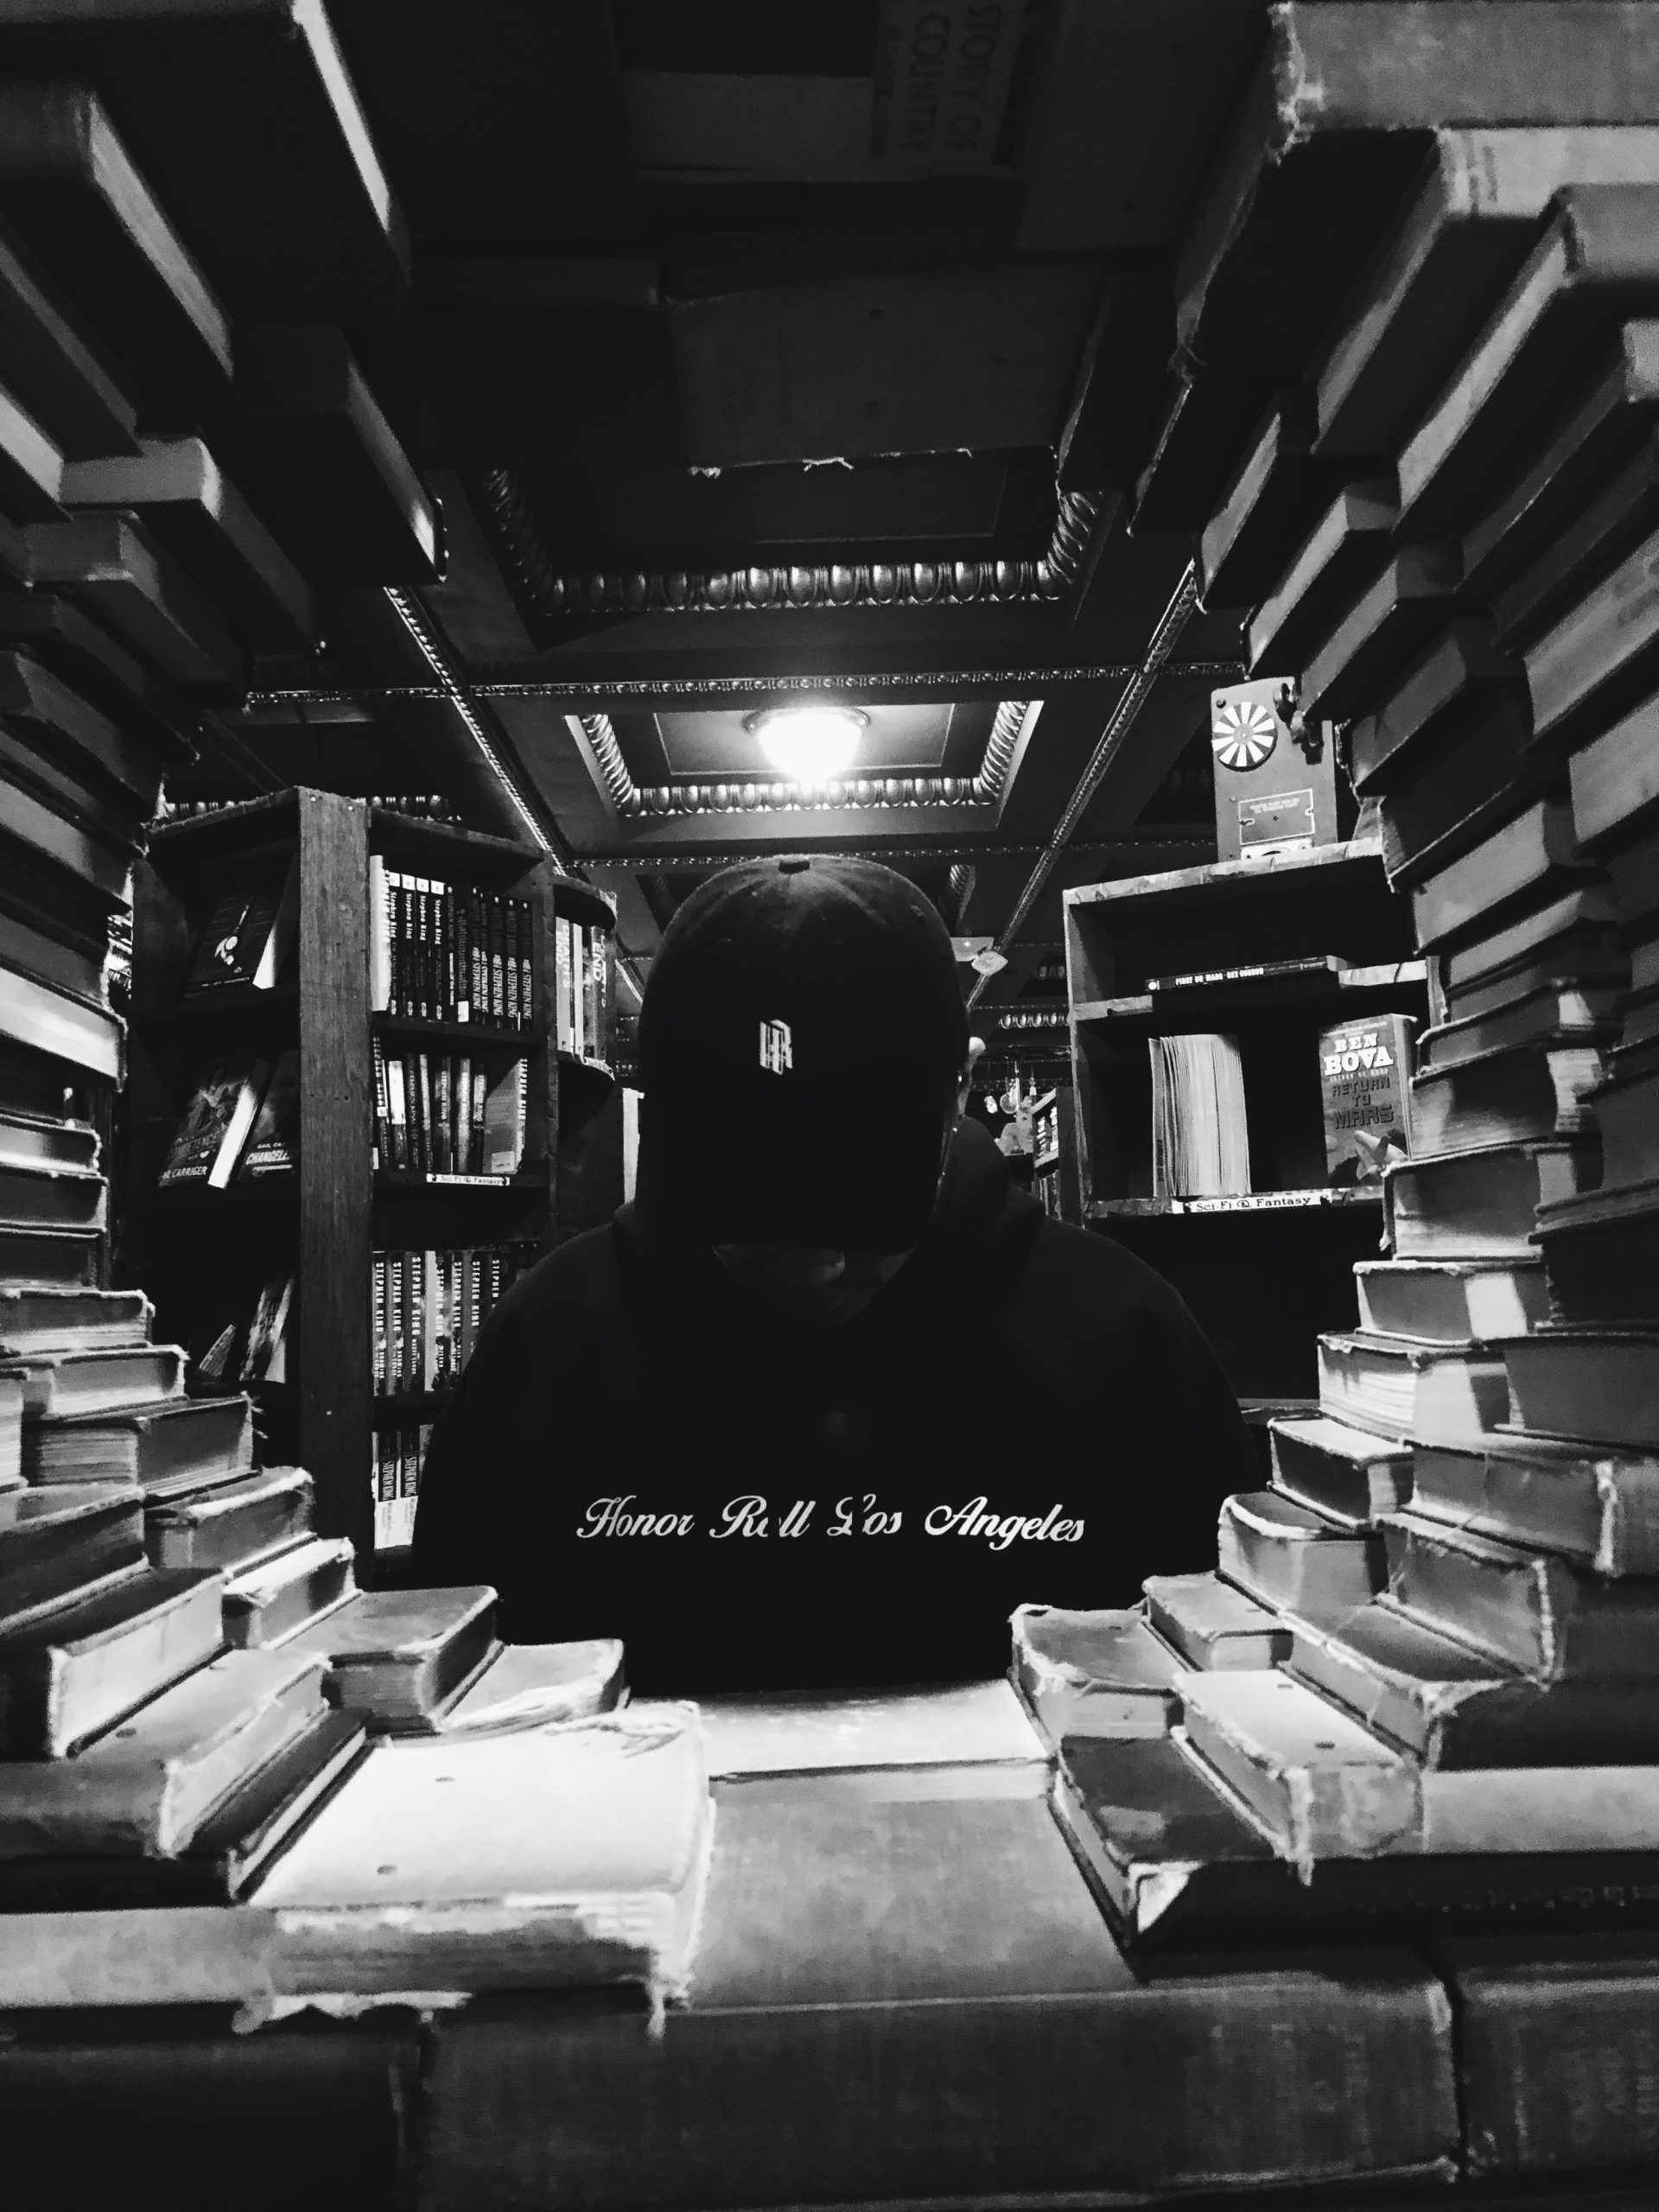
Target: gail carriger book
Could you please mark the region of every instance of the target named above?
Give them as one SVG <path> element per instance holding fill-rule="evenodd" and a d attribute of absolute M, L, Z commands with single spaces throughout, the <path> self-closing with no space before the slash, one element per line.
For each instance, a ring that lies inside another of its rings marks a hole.
<path fill-rule="evenodd" d="M 1328 1183 L 1344 1185 L 1379 1182 L 1386 1167 L 1408 1155 L 1414 1029 L 1406 1015 L 1386 1014 L 1328 1030 L 1319 1037 L 1319 1052 Z"/>

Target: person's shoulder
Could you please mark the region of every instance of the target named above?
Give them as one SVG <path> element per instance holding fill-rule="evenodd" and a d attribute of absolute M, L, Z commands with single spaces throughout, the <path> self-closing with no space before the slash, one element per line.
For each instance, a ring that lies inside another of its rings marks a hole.
<path fill-rule="evenodd" d="M 1108 1236 L 1044 1216 L 1032 1234 L 1022 1277 L 1030 1290 L 1086 1310 L 1095 1318 L 1108 1308 L 1123 1319 L 1185 1330 L 1192 1325 L 1187 1308 L 1176 1289 L 1145 1260 Z"/>
<path fill-rule="evenodd" d="M 611 1224 L 572 1236 L 540 1258 L 521 1274 L 500 1302 L 496 1313 L 506 1327 L 534 1326 L 555 1316 L 570 1313 L 590 1313 L 614 1299 L 618 1272 L 615 1236 Z"/>

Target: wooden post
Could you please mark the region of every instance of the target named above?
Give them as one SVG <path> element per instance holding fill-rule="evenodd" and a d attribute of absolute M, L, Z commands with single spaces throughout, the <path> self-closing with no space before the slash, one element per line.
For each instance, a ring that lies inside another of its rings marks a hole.
<path fill-rule="evenodd" d="M 360 801 L 308 790 L 298 793 L 302 893 L 299 931 L 302 1096 L 299 1250 L 299 1438 L 302 1461 L 315 1478 L 317 1526 L 321 1534 L 349 1536 L 365 1559 L 372 1554 L 373 1530 L 369 1465 L 370 1316 L 372 1095 L 368 954 L 368 808 Z"/>

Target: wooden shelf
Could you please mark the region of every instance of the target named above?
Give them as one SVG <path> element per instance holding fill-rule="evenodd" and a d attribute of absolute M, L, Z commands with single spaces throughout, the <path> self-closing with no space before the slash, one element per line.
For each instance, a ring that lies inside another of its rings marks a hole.
<path fill-rule="evenodd" d="M 165 1190 L 156 1189 L 139 1196 L 130 1202 L 131 1211 L 149 1215 L 212 1208 L 222 1210 L 268 1204 L 274 1196 L 293 1199 L 299 1189 L 298 1173 L 270 1174 L 248 1182 L 234 1181 L 224 1189 L 198 1185 Z"/>
<path fill-rule="evenodd" d="M 214 813 L 163 823 L 149 832 L 149 855 L 159 866 L 176 860 L 203 861 L 247 849 L 298 839 L 298 802 L 296 791 L 289 790 L 232 805 Z"/>
<path fill-rule="evenodd" d="M 170 1006 L 136 1011 L 132 1017 L 133 1028 L 157 1034 L 171 1031 L 198 1031 L 220 1021 L 242 1023 L 262 1017 L 278 1017 L 289 1025 L 297 1018 L 301 992 L 297 982 L 288 982 L 259 990 L 249 986 L 181 999 Z"/>
<path fill-rule="evenodd" d="M 547 1179 L 544 1174 L 520 1173 L 509 1177 L 474 1174 L 434 1173 L 423 1173 L 415 1170 L 383 1168 L 374 1172 L 373 1184 L 376 1193 L 420 1194 L 428 1192 L 456 1193 L 546 1192 Z"/>
<path fill-rule="evenodd" d="M 1261 1217 L 1273 1213 L 1333 1211 L 1382 1205 L 1382 1190 L 1335 1187 L 1210 1197 L 1163 1198 L 1135 1197 L 1089 1201 L 1084 1209 L 1086 1219 L 1142 1218 L 1240 1216 Z"/>
<path fill-rule="evenodd" d="M 1427 963 L 1421 958 L 1299 975 L 1243 976 L 1077 1003 L 1071 1012 L 1079 1027 L 1113 1023 L 1153 1022 L 1169 1016 L 1181 1021 L 1198 1010 L 1213 1011 L 1223 1007 L 1235 1011 L 1235 1018 L 1254 1007 L 1328 1009 L 1339 1020 L 1343 1003 L 1427 986 Z"/>
<path fill-rule="evenodd" d="M 544 1033 L 539 1026 L 519 1027 L 479 1023 L 444 1021 L 377 1012 L 372 1017 L 374 1033 L 387 1038 L 407 1039 L 412 1042 L 505 1051 L 526 1057 L 536 1050 Z"/>
<path fill-rule="evenodd" d="M 432 1421 L 450 1402 L 454 1395 L 453 1386 L 440 1392 L 374 1393 L 371 1399 L 371 1418 L 376 1427 L 422 1424 Z"/>
<path fill-rule="evenodd" d="M 1127 900 L 1154 899 L 1166 906 L 1184 906 L 1212 899 L 1216 893 L 1247 896 L 1261 889 L 1269 895 L 1287 880 L 1303 880 L 1331 871 L 1352 872 L 1356 880 L 1373 880 L 1386 888 L 1380 844 L 1348 842 L 1313 848 L 1302 852 L 1272 854 L 1253 861 L 1217 861 L 1190 868 L 1119 879 L 1065 891 L 1065 904 L 1074 909 L 1115 906 Z M 1342 895 L 1338 880 L 1329 887 L 1334 895 Z"/>

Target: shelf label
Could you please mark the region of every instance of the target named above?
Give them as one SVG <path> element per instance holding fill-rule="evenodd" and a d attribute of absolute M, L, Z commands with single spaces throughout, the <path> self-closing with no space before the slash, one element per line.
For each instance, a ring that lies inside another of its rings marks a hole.
<path fill-rule="evenodd" d="M 1308 1208 L 1353 1203 L 1351 1198 L 1334 1191 L 1267 1192 L 1172 1198 L 1170 1210 L 1187 1213 L 1207 1213 L 1281 1210 L 1305 1210 Z"/>

